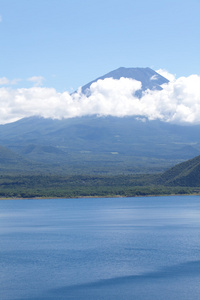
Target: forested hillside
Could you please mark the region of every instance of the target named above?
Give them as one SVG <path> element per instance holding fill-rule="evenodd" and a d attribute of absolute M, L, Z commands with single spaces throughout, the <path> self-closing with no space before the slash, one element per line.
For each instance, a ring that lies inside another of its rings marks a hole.
<path fill-rule="evenodd" d="M 165 172 L 160 176 L 160 180 L 158 181 L 160 184 L 164 184 L 168 186 L 173 186 L 200 187 L 200 156 L 197 156 L 197 157 L 179 164 L 170 169 Z"/>

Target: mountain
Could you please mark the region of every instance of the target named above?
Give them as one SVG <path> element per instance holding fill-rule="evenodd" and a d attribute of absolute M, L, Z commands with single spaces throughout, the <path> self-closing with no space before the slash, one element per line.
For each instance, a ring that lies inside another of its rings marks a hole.
<path fill-rule="evenodd" d="M 0 145 L 11 151 L 17 157 L 13 161 L 13 168 L 18 167 L 17 161 L 21 161 L 20 170 L 35 170 L 41 172 L 76 174 L 121 174 L 162 172 L 179 163 L 192 158 L 200 154 L 200 125 L 189 126 L 185 125 L 184 126 L 167 123 L 158 120 L 150 121 L 148 119 L 135 117 L 99 117 L 94 115 L 60 120 L 46 119 L 38 117 L 25 118 L 11 124 L 0 125 Z M 111 77 L 118 79 L 122 77 L 133 78 L 142 82 L 142 90 L 148 89 L 162 89 L 161 85 L 169 81 L 149 68 L 119 68 L 95 80 Z M 0 164 L 0 173 L 5 172 L 7 166 L 10 168 L 7 160 L 2 157 Z M 87 90 L 93 81 L 83 86 L 83 91 L 87 94 Z"/>
<path fill-rule="evenodd" d="M 68 173 L 97 173 L 99 174 L 161 172 L 178 163 L 193 157 L 200 153 L 200 126 L 181 126 L 158 121 L 142 121 L 132 117 L 116 118 L 118 117 L 105 117 L 88 116 L 84 117 L 59 120 L 45 119 L 36 117 L 23 119 L 16 122 L 0 126 L 0 144 L 10 149 L 25 159 L 37 163 L 51 165 L 51 170 L 56 172 L 60 171 Z"/>
<path fill-rule="evenodd" d="M 173 186 L 183 186 L 196 187 L 200 187 L 200 155 L 192 159 L 176 165 L 165 172 L 161 175 L 159 179 L 159 183 L 162 184 Z"/>
<path fill-rule="evenodd" d="M 148 68 L 127 68 L 121 67 L 104 75 L 90 82 L 82 87 L 82 92 L 87 95 L 89 95 L 89 89 L 92 83 L 93 83 L 101 79 L 102 80 L 107 78 L 120 79 L 121 77 L 134 79 L 141 82 L 142 84 L 142 91 L 138 91 L 138 96 L 141 96 L 141 92 L 147 89 L 153 90 L 157 89 L 158 90 L 162 89 L 161 86 L 162 84 L 170 82 L 168 80 L 153 70 L 147 67 Z"/>

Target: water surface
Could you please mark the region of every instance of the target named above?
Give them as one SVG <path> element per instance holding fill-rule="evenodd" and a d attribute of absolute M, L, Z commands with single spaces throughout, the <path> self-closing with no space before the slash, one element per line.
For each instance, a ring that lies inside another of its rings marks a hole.
<path fill-rule="evenodd" d="M 82 199 L 19 200 L 0 200 L 0 274 L 1 300 L 31 300 L 68 299 L 93 300 L 150 299 L 174 299 L 179 300 L 200 299 L 200 196 L 174 196 L 169 197 Z"/>

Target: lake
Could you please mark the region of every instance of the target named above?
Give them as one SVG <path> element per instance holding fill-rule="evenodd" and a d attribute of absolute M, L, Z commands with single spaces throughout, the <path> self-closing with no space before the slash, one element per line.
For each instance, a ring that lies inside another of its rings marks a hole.
<path fill-rule="evenodd" d="M 66 299 L 91 300 L 143 300 L 200 299 L 200 196 L 172 196 L 168 197 L 110 198 L 25 200 L 0 200 L 0 300 L 62 300 Z"/>

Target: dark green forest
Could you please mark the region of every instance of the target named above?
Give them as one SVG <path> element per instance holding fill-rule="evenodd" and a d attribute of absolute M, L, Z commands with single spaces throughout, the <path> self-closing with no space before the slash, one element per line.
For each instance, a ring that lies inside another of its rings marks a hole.
<path fill-rule="evenodd" d="M 196 194 L 200 194 L 200 155 L 192 159 L 176 165 L 173 167 L 162 173 L 146 174 L 132 174 L 110 175 L 78 174 L 70 175 L 66 174 L 62 175 L 55 173 L 48 172 L 38 173 L 34 172 L 29 174 L 15 171 L 11 173 L 11 169 L 7 169 L 7 173 L 1 172 L 0 179 L 0 198 L 38 198 L 42 197 L 46 198 L 54 197 L 65 198 L 88 197 L 127 197 L 144 196 L 157 195 Z"/>
<path fill-rule="evenodd" d="M 192 187 L 166 186 L 159 184 L 160 175 L 130 175 L 108 176 L 77 175 L 71 176 L 43 175 L 22 176 L 0 176 L 0 198 L 38 198 L 43 197 L 47 198 L 54 197 L 65 198 L 88 197 L 114 197 L 118 196 L 125 197 L 145 196 L 156 195 L 188 194 L 198 192 L 197 188 Z"/>

